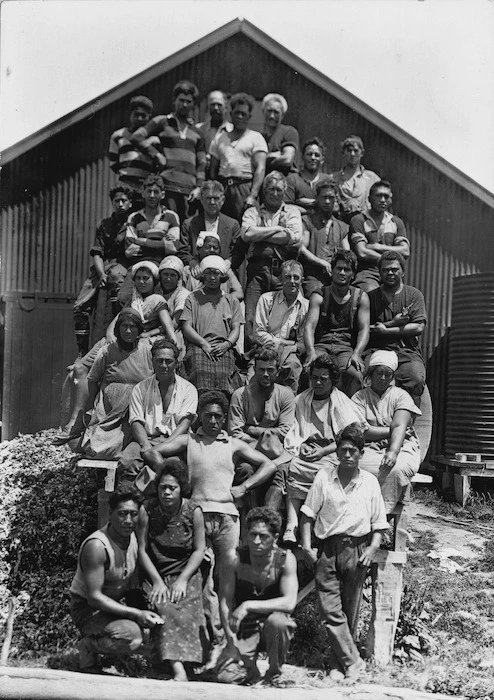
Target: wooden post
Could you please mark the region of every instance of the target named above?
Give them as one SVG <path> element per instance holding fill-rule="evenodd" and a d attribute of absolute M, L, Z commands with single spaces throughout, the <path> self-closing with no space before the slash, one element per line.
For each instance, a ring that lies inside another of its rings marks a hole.
<path fill-rule="evenodd" d="M 471 489 L 471 476 L 465 475 L 461 469 L 460 469 L 459 473 L 454 473 L 454 488 L 455 500 L 463 506 L 464 506 L 467 500 L 469 493 Z"/>
<path fill-rule="evenodd" d="M 114 491 L 115 483 L 115 477 L 117 465 L 117 461 L 104 460 L 80 459 L 76 465 L 80 467 L 106 469 L 105 484 L 104 488 L 98 490 L 98 512 L 97 525 L 99 529 L 108 523 L 109 512 L 108 501 L 110 492 Z"/>
<path fill-rule="evenodd" d="M 379 664 L 385 665 L 391 662 L 393 654 L 395 637 L 400 610 L 402 591 L 403 569 L 407 559 L 406 549 L 407 541 L 407 516 L 406 505 L 402 503 L 397 505 L 392 514 L 394 529 L 393 535 L 394 551 L 380 550 L 376 553 L 372 566 L 372 611 L 367 644 L 370 653 Z"/>

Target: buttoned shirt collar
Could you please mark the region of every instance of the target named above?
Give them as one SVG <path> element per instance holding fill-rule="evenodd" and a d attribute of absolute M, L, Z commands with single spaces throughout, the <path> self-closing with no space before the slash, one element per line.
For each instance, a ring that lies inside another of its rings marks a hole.
<path fill-rule="evenodd" d="M 292 308 L 296 304 L 301 304 L 305 298 L 300 290 L 297 295 L 293 302 L 289 304 L 282 289 L 281 291 L 280 289 L 274 302 L 280 305 L 284 303 L 288 308 Z"/>

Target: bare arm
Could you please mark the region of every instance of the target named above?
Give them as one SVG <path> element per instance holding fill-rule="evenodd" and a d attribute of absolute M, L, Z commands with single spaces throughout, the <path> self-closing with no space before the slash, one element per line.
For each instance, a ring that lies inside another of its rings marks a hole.
<path fill-rule="evenodd" d="M 292 552 L 287 550 L 285 564 L 279 582 L 281 596 L 265 600 L 249 600 L 245 601 L 234 610 L 230 617 L 230 627 L 233 632 L 237 633 L 241 623 L 248 613 L 263 613 L 280 612 L 291 613 L 295 607 L 297 600 L 298 588 L 297 567 L 296 560 Z"/>
<path fill-rule="evenodd" d="M 303 257 L 306 260 L 322 268 L 330 277 L 332 273 L 330 262 L 318 257 L 310 251 L 309 251 L 307 247 L 308 243 L 305 243 L 307 231 L 304 231 L 303 238 L 303 242 L 299 249 L 299 255 Z"/>
<path fill-rule="evenodd" d="M 142 505 L 139 512 L 139 520 L 136 534 L 138 541 L 139 562 L 149 580 L 153 586 L 152 590 L 149 596 L 149 601 L 152 606 L 165 601 L 168 597 L 169 593 L 168 589 L 147 552 L 149 524 L 149 518 L 147 513 Z"/>
<path fill-rule="evenodd" d="M 425 322 L 410 322 L 403 326 L 392 326 L 388 327 L 385 323 L 377 323 L 371 328 L 371 332 L 377 336 L 393 338 L 421 336 L 425 327 Z"/>
<path fill-rule="evenodd" d="M 161 619 L 154 613 L 124 605 L 103 594 L 103 589 L 105 577 L 105 568 L 107 556 L 106 551 L 102 543 L 97 540 L 90 540 L 84 547 L 81 553 L 80 561 L 88 602 L 91 607 L 119 618 L 129 619 L 133 620 L 143 627 L 152 627 L 161 623 Z"/>
<path fill-rule="evenodd" d="M 312 530 L 314 521 L 302 512 L 300 520 L 300 528 L 301 546 L 303 553 L 304 559 L 309 566 L 314 566 L 317 560 L 317 554 L 316 550 L 312 548 Z"/>
<path fill-rule="evenodd" d="M 397 457 L 402 447 L 405 438 L 406 430 L 412 419 L 412 415 L 411 412 L 405 409 L 397 409 L 394 414 L 390 429 L 390 436 L 389 445 L 385 455 L 381 463 L 381 468 L 392 468 L 396 462 Z"/>
<path fill-rule="evenodd" d="M 231 491 L 234 498 L 240 498 L 248 492 L 268 480 L 276 471 L 276 465 L 268 459 L 265 455 L 238 439 L 232 438 L 232 448 L 235 461 L 244 461 L 252 465 L 255 469 L 255 473 L 240 485 L 232 488 Z"/>
<path fill-rule="evenodd" d="M 187 584 L 191 577 L 199 568 L 203 560 L 206 544 L 204 522 L 203 512 L 198 506 L 194 511 L 193 520 L 193 550 L 184 569 L 173 583 L 170 589 L 170 598 L 173 604 L 186 597 L 187 589 Z"/>
<path fill-rule="evenodd" d="M 370 305 L 369 298 L 366 292 L 362 292 L 360 299 L 360 302 L 357 314 L 357 321 L 358 331 L 355 349 L 349 362 L 358 365 L 358 368 L 363 369 L 363 364 L 360 359 L 368 343 L 370 334 Z"/>
<path fill-rule="evenodd" d="M 269 161 L 271 169 L 282 169 L 289 168 L 293 163 L 296 154 L 296 150 L 294 146 L 289 145 L 285 145 L 282 149 L 278 151 L 274 151 L 267 154 L 267 160 Z"/>
<path fill-rule="evenodd" d="M 383 252 L 388 251 L 394 251 L 400 253 L 407 259 L 410 253 L 409 244 L 404 241 L 397 245 L 391 246 L 379 243 L 370 243 L 362 241 L 358 241 L 354 247 L 358 259 L 363 262 L 377 261 Z"/>
<path fill-rule="evenodd" d="M 306 359 L 304 365 L 307 368 L 315 358 L 316 354 L 314 348 L 315 336 L 315 332 L 319 319 L 321 306 L 323 301 L 323 297 L 316 293 L 310 295 L 309 306 L 309 310 L 305 321 L 304 334 L 304 340 L 306 352 Z"/>
<path fill-rule="evenodd" d="M 131 424 L 131 429 L 132 435 L 134 439 L 140 446 L 142 451 L 145 451 L 151 448 L 151 444 L 150 439 L 143 424 L 138 421 L 133 421 Z"/>
<path fill-rule="evenodd" d="M 253 176 L 253 180 L 249 196 L 253 199 L 257 198 L 259 192 L 263 182 L 265 173 L 266 163 L 266 153 L 262 152 L 257 152 L 252 155 Z"/>

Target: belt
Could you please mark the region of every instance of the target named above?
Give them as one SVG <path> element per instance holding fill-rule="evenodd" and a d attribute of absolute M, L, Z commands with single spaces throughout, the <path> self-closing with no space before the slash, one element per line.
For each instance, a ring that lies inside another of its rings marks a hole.
<path fill-rule="evenodd" d="M 227 178 L 223 177 L 219 177 L 220 182 L 223 184 L 227 185 L 229 187 L 235 185 L 241 184 L 248 183 L 252 182 L 252 178 L 231 177 Z"/>
<path fill-rule="evenodd" d="M 347 547 L 355 547 L 363 543 L 370 543 L 371 533 L 360 537 L 355 537 L 344 534 L 330 536 L 322 541 L 320 547 L 320 552 L 324 551 L 328 554 L 337 554 L 342 552 Z"/>

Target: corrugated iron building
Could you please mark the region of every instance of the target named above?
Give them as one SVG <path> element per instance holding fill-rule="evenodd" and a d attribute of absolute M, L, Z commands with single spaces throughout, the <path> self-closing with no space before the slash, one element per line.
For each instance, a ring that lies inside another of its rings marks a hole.
<path fill-rule="evenodd" d="M 327 144 L 326 161 L 331 171 L 340 165 L 340 141 L 350 133 L 360 134 L 366 146 L 365 164 L 393 183 L 395 212 L 405 220 L 412 248 L 406 281 L 424 291 L 430 318 L 422 343 L 428 362 L 428 382 L 435 406 L 433 450 L 440 453 L 443 445 L 448 328 L 450 322 L 452 277 L 494 268 L 494 250 L 490 240 L 494 227 L 494 196 L 394 124 L 245 20 L 236 20 L 224 26 L 3 152 L 1 231 L 2 273 L 0 291 L 5 308 L 3 422 L 3 439 L 59 424 L 59 401 L 64 368 L 77 353 L 72 330 L 72 303 L 88 271 L 89 251 L 97 220 L 109 214 L 108 193 L 113 181 L 106 154 L 110 134 L 128 121 L 128 99 L 134 94 L 145 94 L 155 102 L 155 113 L 167 113 L 172 109 L 171 96 L 173 85 L 182 78 L 191 78 L 199 87 L 204 99 L 196 117 L 205 112 L 205 95 L 218 87 L 230 94 L 242 90 L 261 100 L 266 92 L 282 92 L 290 103 L 286 121 L 298 128 L 302 140 L 318 133 Z"/>

